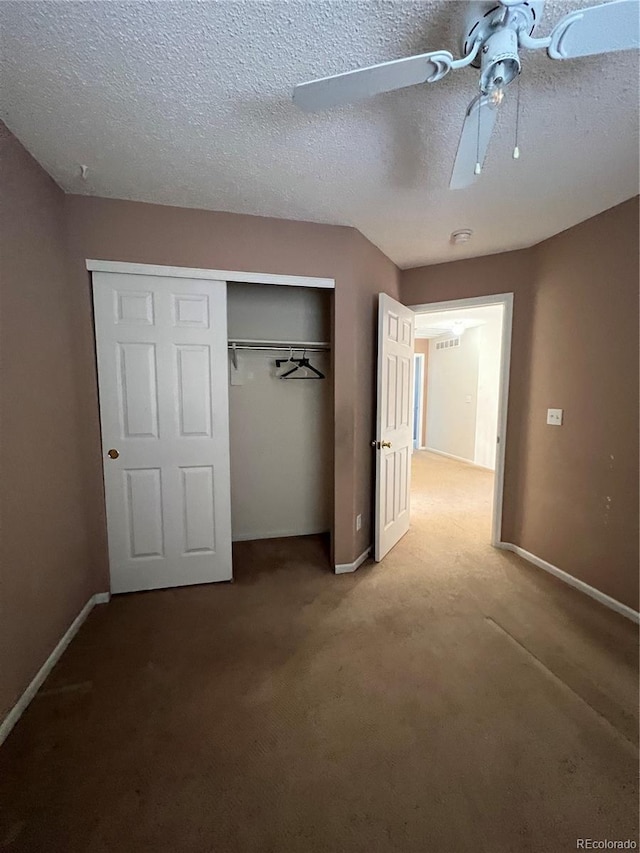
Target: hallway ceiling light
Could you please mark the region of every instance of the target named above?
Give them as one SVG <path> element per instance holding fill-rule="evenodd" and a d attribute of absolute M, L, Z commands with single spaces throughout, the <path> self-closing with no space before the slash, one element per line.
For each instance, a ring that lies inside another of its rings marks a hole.
<path fill-rule="evenodd" d="M 452 322 L 450 327 L 451 333 L 456 336 L 459 337 L 464 333 L 466 326 L 464 321 L 460 320 L 456 320 Z"/>

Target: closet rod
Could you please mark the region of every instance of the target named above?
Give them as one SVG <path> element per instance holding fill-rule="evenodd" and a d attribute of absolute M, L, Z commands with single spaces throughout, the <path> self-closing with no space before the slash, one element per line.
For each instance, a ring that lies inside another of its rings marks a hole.
<path fill-rule="evenodd" d="M 237 368 L 237 356 L 236 354 L 238 350 L 274 351 L 279 352 L 283 350 L 303 350 L 307 352 L 321 352 L 330 350 L 330 343 L 326 342 L 302 341 L 291 342 L 250 340 L 244 339 L 242 340 L 229 340 L 228 349 L 231 351 L 234 368 Z"/>
<path fill-rule="evenodd" d="M 330 343 L 319 341 L 283 341 L 263 340 L 241 339 L 230 339 L 228 345 L 230 349 L 234 348 L 241 349 L 266 349 L 271 350 L 294 349 L 304 349 L 322 351 L 330 349 Z"/>

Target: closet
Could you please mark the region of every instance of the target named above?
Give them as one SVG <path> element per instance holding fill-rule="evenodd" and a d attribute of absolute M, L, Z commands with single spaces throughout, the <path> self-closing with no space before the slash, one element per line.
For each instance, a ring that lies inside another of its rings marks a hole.
<path fill-rule="evenodd" d="M 229 580 L 233 577 L 232 542 L 329 533 L 333 514 L 333 411 L 331 341 L 331 289 L 234 281 L 176 268 L 156 268 L 97 261 L 92 268 L 103 465 L 112 593 Z"/>
<path fill-rule="evenodd" d="M 329 532 L 331 526 L 333 495 L 333 432 L 330 342 L 330 292 L 309 288 L 229 282 L 227 286 L 227 306 L 229 349 L 229 403 L 232 535 L 234 541 L 299 536 Z M 298 364 L 306 357 L 310 367 Z"/>

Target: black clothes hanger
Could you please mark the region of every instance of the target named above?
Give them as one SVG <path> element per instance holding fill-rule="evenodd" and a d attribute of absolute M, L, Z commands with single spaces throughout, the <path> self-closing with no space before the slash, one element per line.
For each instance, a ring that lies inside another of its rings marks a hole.
<path fill-rule="evenodd" d="M 325 375 L 320 371 L 310 364 L 309 360 L 306 356 L 306 349 L 301 359 L 294 359 L 290 356 L 288 359 L 276 360 L 276 366 L 278 367 L 289 362 L 293 362 L 296 366 L 292 368 L 283 374 L 278 378 L 285 379 L 289 378 L 298 379 L 326 379 Z M 296 372 L 304 368 L 316 375 L 311 376 L 305 375 L 295 376 Z"/>
<path fill-rule="evenodd" d="M 322 379 L 326 378 L 324 374 L 312 365 L 310 363 L 308 358 L 304 357 L 298 360 L 293 360 L 296 362 L 296 366 L 279 377 L 283 379 L 289 378 L 296 379 Z M 296 372 L 304 368 L 316 375 L 311 376 L 305 375 L 295 376 Z"/>

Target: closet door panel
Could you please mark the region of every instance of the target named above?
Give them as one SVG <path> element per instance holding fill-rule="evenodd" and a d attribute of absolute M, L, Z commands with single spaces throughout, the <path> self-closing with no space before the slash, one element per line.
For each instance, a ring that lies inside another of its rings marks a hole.
<path fill-rule="evenodd" d="M 210 364 L 211 354 L 209 345 L 177 345 L 176 350 L 176 375 L 177 379 L 176 398 L 178 405 L 178 428 L 180 437 L 211 437 L 211 375 Z"/>
<path fill-rule="evenodd" d="M 95 272 L 93 280 L 104 469 L 112 593 L 225 580 L 232 577 L 231 541 L 226 304 L 226 282 Z"/>
<path fill-rule="evenodd" d="M 214 553 L 216 549 L 215 522 L 214 471 L 213 466 L 202 466 L 198 467 L 185 467 L 181 468 L 184 530 L 183 535 L 185 554 L 190 554 L 207 552 Z"/>

